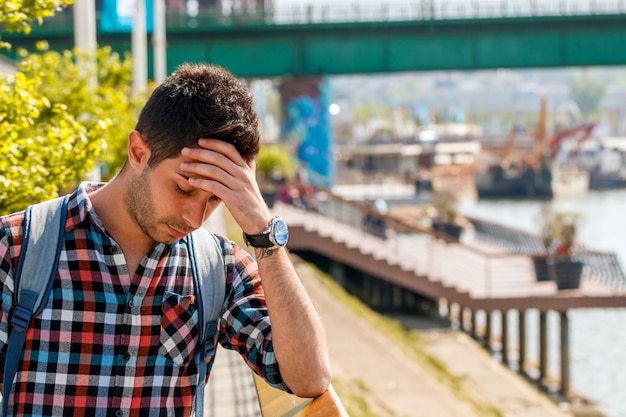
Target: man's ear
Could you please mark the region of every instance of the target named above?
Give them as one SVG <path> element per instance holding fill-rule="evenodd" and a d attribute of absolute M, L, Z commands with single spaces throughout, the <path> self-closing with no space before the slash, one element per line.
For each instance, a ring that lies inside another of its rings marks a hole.
<path fill-rule="evenodd" d="M 139 132 L 134 130 L 129 133 L 128 144 L 128 161 L 131 166 L 138 169 L 142 170 L 146 166 L 148 161 L 150 157 L 150 149 L 147 143 Z"/>

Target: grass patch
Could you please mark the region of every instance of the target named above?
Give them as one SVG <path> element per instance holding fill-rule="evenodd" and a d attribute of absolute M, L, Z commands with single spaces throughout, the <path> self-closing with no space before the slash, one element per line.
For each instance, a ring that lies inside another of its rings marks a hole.
<path fill-rule="evenodd" d="M 458 399 L 471 405 L 477 415 L 488 417 L 503 417 L 502 412 L 492 405 L 473 397 L 463 383 L 465 377 L 452 374 L 441 361 L 425 352 L 425 350 L 420 346 L 421 342 L 418 332 L 406 328 L 396 320 L 380 314 L 371 309 L 356 297 L 349 294 L 327 274 L 312 265 L 309 266 L 316 270 L 316 275 L 330 294 L 349 307 L 352 311 L 390 338 L 410 357 L 427 367 L 438 379 L 449 387 Z"/>
<path fill-rule="evenodd" d="M 396 414 L 384 404 L 379 403 L 381 402 L 372 403 L 371 390 L 364 381 L 358 379 L 346 380 L 335 377 L 332 383 L 337 394 L 342 401 L 343 406 L 350 417 L 396 417 Z"/>

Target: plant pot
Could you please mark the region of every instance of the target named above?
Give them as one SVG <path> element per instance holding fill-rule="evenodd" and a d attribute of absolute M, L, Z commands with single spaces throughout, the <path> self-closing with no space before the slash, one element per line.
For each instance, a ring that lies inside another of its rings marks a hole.
<path fill-rule="evenodd" d="M 583 262 L 579 261 L 574 261 L 567 257 L 553 257 L 548 262 L 551 278 L 556 282 L 558 290 L 573 289 L 579 288 L 583 269 Z"/>
<path fill-rule="evenodd" d="M 458 242 L 463 231 L 463 227 L 454 223 L 446 222 L 439 220 L 432 220 L 432 228 L 437 231 L 441 232 L 447 235 L 454 240 Z"/>
<path fill-rule="evenodd" d="M 534 268 L 535 272 L 537 281 L 550 281 L 550 274 L 548 266 L 548 261 L 546 257 L 533 257 Z"/>
<path fill-rule="evenodd" d="M 463 227 L 462 226 L 450 223 L 446 223 L 444 228 L 444 232 L 453 238 L 458 242 L 463 231 Z"/>

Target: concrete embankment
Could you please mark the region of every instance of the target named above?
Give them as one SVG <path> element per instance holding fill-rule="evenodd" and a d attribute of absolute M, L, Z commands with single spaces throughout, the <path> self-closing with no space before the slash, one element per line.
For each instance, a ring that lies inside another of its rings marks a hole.
<path fill-rule="evenodd" d="M 356 301 L 345 302 L 349 297 L 336 295 L 340 290 L 317 270 L 296 258 L 297 268 L 318 310 L 326 328 L 335 381 L 334 386 L 347 403 L 360 404 L 362 415 L 382 417 L 496 416 L 517 417 L 562 417 L 575 415 L 571 409 L 559 406 L 517 374 L 507 369 L 465 334 L 433 323 L 425 325 L 416 319 L 403 318 L 405 327 L 417 327 L 418 336 L 405 335 L 408 342 L 401 342 L 395 335 L 390 337 L 384 323 L 388 321 L 370 312 Z M 360 305 L 356 309 L 348 304 Z M 415 349 L 410 348 L 412 343 L 416 345 Z"/>

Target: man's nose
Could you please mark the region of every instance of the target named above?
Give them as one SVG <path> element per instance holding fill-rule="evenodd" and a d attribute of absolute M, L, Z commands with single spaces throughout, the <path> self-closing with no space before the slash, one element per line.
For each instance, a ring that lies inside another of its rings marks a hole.
<path fill-rule="evenodd" d="M 186 206 L 183 214 L 183 218 L 192 228 L 196 229 L 201 227 L 204 221 L 206 212 L 207 212 L 209 204 L 205 199 L 201 201 L 197 201 L 189 202 Z"/>

